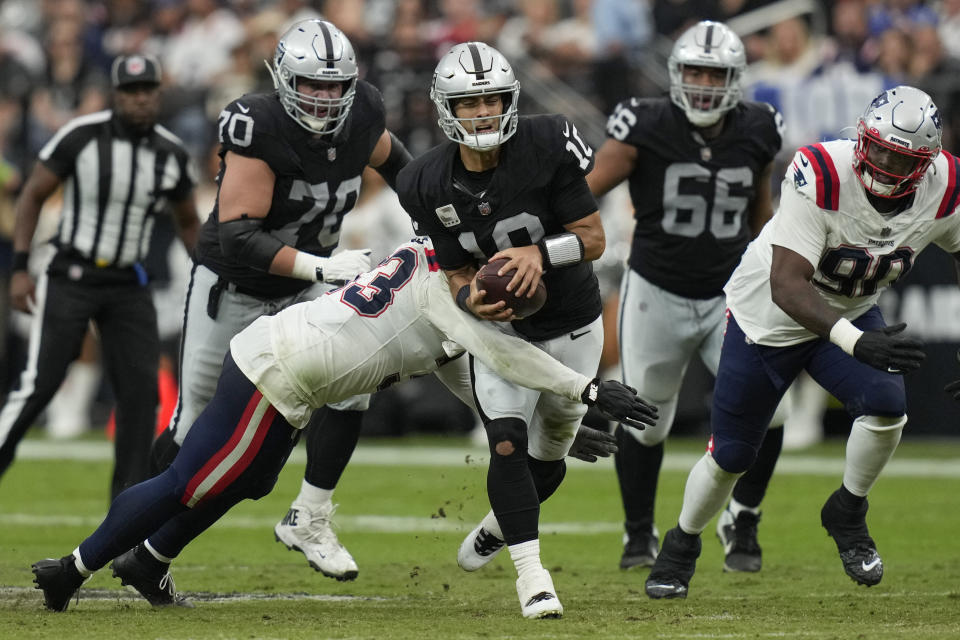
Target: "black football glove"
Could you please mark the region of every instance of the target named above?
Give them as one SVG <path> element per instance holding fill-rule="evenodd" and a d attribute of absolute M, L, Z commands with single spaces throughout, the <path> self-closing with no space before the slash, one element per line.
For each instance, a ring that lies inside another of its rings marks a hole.
<path fill-rule="evenodd" d="M 895 374 L 904 374 L 918 369 L 926 354 L 922 350 L 924 344 L 919 340 L 899 335 L 906 327 L 906 323 L 900 323 L 895 325 L 873 330 L 865 331 L 854 345 L 853 354 L 856 359 L 882 371 Z"/>
<path fill-rule="evenodd" d="M 581 396 L 581 401 L 589 406 L 596 406 L 605 417 L 616 422 L 620 422 L 638 429 L 644 429 L 646 425 L 654 425 L 658 417 L 658 411 L 655 406 L 647 404 L 636 395 L 636 390 L 619 382 L 612 380 L 602 381 L 598 378 L 594 378 L 587 386 Z"/>
<path fill-rule="evenodd" d="M 599 457 L 607 458 L 613 453 L 617 453 L 618 449 L 615 437 L 610 433 L 581 425 L 578 430 L 570 449 L 567 455 L 591 463 L 596 462 Z"/>

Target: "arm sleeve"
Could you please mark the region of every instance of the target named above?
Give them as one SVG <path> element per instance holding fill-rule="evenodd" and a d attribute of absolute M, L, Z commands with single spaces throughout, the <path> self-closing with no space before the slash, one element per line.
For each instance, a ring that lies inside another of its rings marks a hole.
<path fill-rule="evenodd" d="M 843 215 L 839 213 L 823 211 L 807 198 L 798 193 L 791 183 L 784 180 L 779 209 L 773 219 L 776 223 L 771 240 L 771 244 L 782 246 L 799 254 L 809 261 L 814 267 L 818 265 L 826 243 L 826 215 Z"/>
<path fill-rule="evenodd" d="M 572 370 L 528 342 L 501 332 L 491 323 L 478 320 L 457 308 L 449 293 L 445 278 L 438 273 L 430 277 L 426 287 L 422 312 L 436 328 L 512 383 L 542 392 L 550 392 L 578 402 L 591 379 Z"/>

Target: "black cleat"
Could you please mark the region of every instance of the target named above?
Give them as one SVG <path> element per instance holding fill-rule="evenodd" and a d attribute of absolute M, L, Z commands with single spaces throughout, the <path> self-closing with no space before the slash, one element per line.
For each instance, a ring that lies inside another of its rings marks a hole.
<path fill-rule="evenodd" d="M 141 560 L 137 555 L 137 549 L 132 549 L 115 559 L 111 565 L 112 573 L 114 577 L 120 578 L 122 585 L 132 587 L 154 607 L 177 606 L 190 608 L 194 607 L 193 603 L 177 592 L 174 581 L 169 571 L 169 564 L 163 563 L 154 559 L 153 563 Z"/>
<path fill-rule="evenodd" d="M 701 551 L 701 540 L 699 535 L 690 535 L 675 527 L 667 532 L 664 538 L 662 547 L 645 584 L 645 589 L 647 596 L 654 599 L 669 598 L 686 598 L 690 581 L 695 571 L 697 559 Z"/>
<path fill-rule="evenodd" d="M 43 590 L 45 607 L 50 610 L 63 613 L 68 607 L 69 603 L 85 580 L 77 570 L 73 555 L 69 555 L 59 559 L 47 559 L 36 562 L 31 566 L 34 577 L 35 588 Z"/>
<path fill-rule="evenodd" d="M 842 506 L 838 489 L 828 498 L 821 511 L 821 524 L 835 540 L 845 571 L 849 577 L 859 584 L 869 587 L 878 584 L 883 576 L 883 562 L 876 550 L 874 541 L 869 534 L 865 519 L 868 508 L 868 503 L 865 498 L 860 510 L 851 510 Z"/>
<path fill-rule="evenodd" d="M 722 512 L 717 524 L 717 536 L 724 548 L 725 556 L 724 571 L 735 572 L 755 572 L 760 571 L 762 564 L 762 552 L 757 539 L 757 526 L 761 516 L 743 509 L 735 519 L 729 508 Z"/>
<path fill-rule="evenodd" d="M 658 533 L 655 526 L 638 529 L 628 526 L 627 531 L 624 535 L 624 548 L 619 567 L 624 570 L 636 567 L 652 567 L 656 561 L 659 548 Z"/>

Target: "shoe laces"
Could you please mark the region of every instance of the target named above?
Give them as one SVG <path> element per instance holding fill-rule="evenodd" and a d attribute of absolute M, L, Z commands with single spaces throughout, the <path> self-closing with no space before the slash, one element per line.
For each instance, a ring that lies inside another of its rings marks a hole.
<path fill-rule="evenodd" d="M 504 542 L 485 529 L 481 527 L 474 541 L 474 548 L 477 553 L 482 556 L 487 556 L 500 549 L 504 544 Z"/>
<path fill-rule="evenodd" d="M 176 594 L 175 583 L 170 572 L 168 570 L 160 579 L 158 586 L 158 591 L 167 591 L 165 592 L 173 598 Z"/>
<path fill-rule="evenodd" d="M 310 511 L 311 516 L 304 537 L 306 541 L 315 544 L 333 543 L 339 545 L 339 541 L 333 529 L 332 519 L 338 505 L 331 505 L 329 509 L 321 509 L 316 512 Z"/>

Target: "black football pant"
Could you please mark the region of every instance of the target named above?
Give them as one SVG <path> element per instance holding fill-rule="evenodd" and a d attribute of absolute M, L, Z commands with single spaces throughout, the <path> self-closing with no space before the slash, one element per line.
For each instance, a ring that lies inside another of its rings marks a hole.
<path fill-rule="evenodd" d="M 44 410 L 64 380 L 69 365 L 79 356 L 83 339 L 90 321 L 95 323 L 99 333 L 104 368 L 116 397 L 115 465 L 111 485 L 111 497 L 115 497 L 120 491 L 148 477 L 148 460 L 158 403 L 157 377 L 159 342 L 156 315 L 149 288 L 135 284 L 92 284 L 57 275 L 39 278 L 36 294 L 37 306 L 31 326 L 26 367 L 20 376 L 19 387 L 10 393 L 0 413 L 0 477 L 13 461 L 16 447 L 26 432 Z"/>

